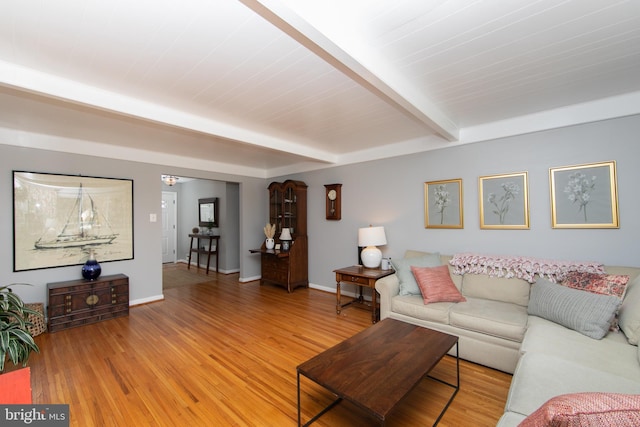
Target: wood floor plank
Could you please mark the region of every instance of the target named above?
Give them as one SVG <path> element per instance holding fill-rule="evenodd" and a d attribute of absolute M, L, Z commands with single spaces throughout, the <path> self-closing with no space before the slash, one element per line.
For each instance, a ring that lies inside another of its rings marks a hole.
<path fill-rule="evenodd" d="M 312 289 L 299 288 L 289 295 L 284 289 L 272 286 L 260 286 L 258 282 L 240 283 L 237 275 L 203 274 L 180 265 L 167 267 L 190 275 L 188 282 L 193 282 L 194 273 L 202 276 L 202 283 L 172 286 L 164 290 L 165 300 L 131 308 L 129 316 L 35 337 L 42 353 L 31 356 L 33 400 L 36 404 L 69 403 L 71 426 L 209 426 L 292 426 L 297 424 L 296 366 L 317 354 L 371 325 L 369 311 L 349 308 L 335 314 L 335 295 Z M 446 426 L 473 425 L 494 426 L 503 411 L 511 375 L 464 361 L 461 365 L 461 389 L 439 425 Z M 450 395 L 450 388 L 426 378 L 399 406 L 387 422 L 387 426 L 431 425 Z M 352 426 L 375 425 L 375 420 L 366 418 L 358 409 L 343 403 L 318 420 L 316 426 Z M 307 420 L 334 399 L 331 394 L 309 381 L 302 381 L 303 420 Z M 434 375 L 450 380 L 455 376 L 455 360 L 447 355 L 434 371 Z"/>

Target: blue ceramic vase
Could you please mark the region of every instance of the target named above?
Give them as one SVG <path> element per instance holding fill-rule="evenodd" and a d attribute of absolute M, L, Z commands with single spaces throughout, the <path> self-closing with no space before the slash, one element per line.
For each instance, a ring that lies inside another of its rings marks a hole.
<path fill-rule="evenodd" d="M 82 276 L 87 280 L 96 280 L 100 276 L 101 272 L 101 267 L 95 258 L 94 250 L 91 250 L 90 253 L 89 258 L 83 266 L 82 269 Z"/>

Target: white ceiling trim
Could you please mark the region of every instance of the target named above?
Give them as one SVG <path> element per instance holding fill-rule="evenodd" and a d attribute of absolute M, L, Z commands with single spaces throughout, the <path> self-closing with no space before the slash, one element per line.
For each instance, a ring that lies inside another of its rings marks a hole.
<path fill-rule="evenodd" d="M 568 106 L 493 122 L 461 129 L 460 144 L 472 143 L 548 130 L 581 124 L 640 114 L 640 91 L 626 94 Z"/>
<path fill-rule="evenodd" d="M 326 164 L 310 161 L 267 170 L 211 161 L 204 159 L 120 146 L 89 141 L 43 135 L 12 129 L 0 128 L 0 144 L 131 161 L 132 158 L 145 159 L 143 163 L 150 163 L 179 168 L 211 170 L 221 173 L 267 179 L 273 177 L 294 173 L 300 173 L 327 168 Z M 640 91 L 605 99 L 490 123 L 461 129 L 461 140 L 456 145 L 480 142 L 608 119 L 640 114 Z M 437 136 L 428 137 L 360 151 L 338 156 L 333 166 L 353 164 L 451 147 L 451 143 Z"/>
<path fill-rule="evenodd" d="M 336 23 L 317 21 L 310 23 L 289 7 L 278 0 L 239 0 L 244 4 L 349 77 L 365 88 L 431 128 L 446 140 L 453 141 L 458 140 L 459 132 L 458 126 L 428 99 L 421 95 L 421 91 L 413 86 L 403 77 L 369 48 L 346 37 L 338 39 L 335 32 L 329 38 L 327 29 Z"/>
<path fill-rule="evenodd" d="M 22 90 L 119 114 L 198 132 L 216 137 L 293 154 L 326 163 L 335 163 L 337 159 L 333 154 L 274 137 L 180 111 L 83 84 L 9 63 L 0 61 L 0 85 Z"/>
<path fill-rule="evenodd" d="M 443 148 L 452 147 L 452 143 L 436 135 L 430 135 L 425 137 L 369 149 L 352 152 L 340 156 L 334 166 L 342 166 L 370 161 L 381 160 L 401 156 L 420 153 Z M 326 168 L 327 166 L 322 164 L 307 162 L 302 162 L 295 164 L 269 170 L 268 177 L 273 177 L 297 173 L 302 173 Z"/>
<path fill-rule="evenodd" d="M 169 166 L 168 172 L 180 168 L 195 169 L 225 174 L 246 176 L 256 178 L 268 178 L 267 171 L 255 168 L 211 161 L 199 158 L 180 156 L 155 151 L 119 146 L 108 144 L 41 134 L 5 128 L 0 128 L 0 144 L 74 154 L 129 161 L 133 159 L 145 159 L 132 161 Z"/>

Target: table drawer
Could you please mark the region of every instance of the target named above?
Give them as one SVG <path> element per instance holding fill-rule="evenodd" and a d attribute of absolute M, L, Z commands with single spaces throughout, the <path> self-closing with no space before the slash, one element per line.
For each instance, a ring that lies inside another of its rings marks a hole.
<path fill-rule="evenodd" d="M 340 274 L 338 278 L 339 282 L 344 282 L 362 285 L 369 285 L 369 281 L 367 278 L 350 275 L 344 274 Z"/>

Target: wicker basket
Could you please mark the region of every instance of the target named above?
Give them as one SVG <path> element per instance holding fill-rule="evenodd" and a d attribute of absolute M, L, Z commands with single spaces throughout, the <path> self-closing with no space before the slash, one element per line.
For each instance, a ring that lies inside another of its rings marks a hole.
<path fill-rule="evenodd" d="M 44 316 L 44 303 L 26 303 L 25 306 L 35 311 L 39 312 L 42 316 L 30 315 L 28 316 L 28 320 L 34 325 L 26 327 L 33 337 L 35 337 L 46 331 L 46 324 Z"/>

